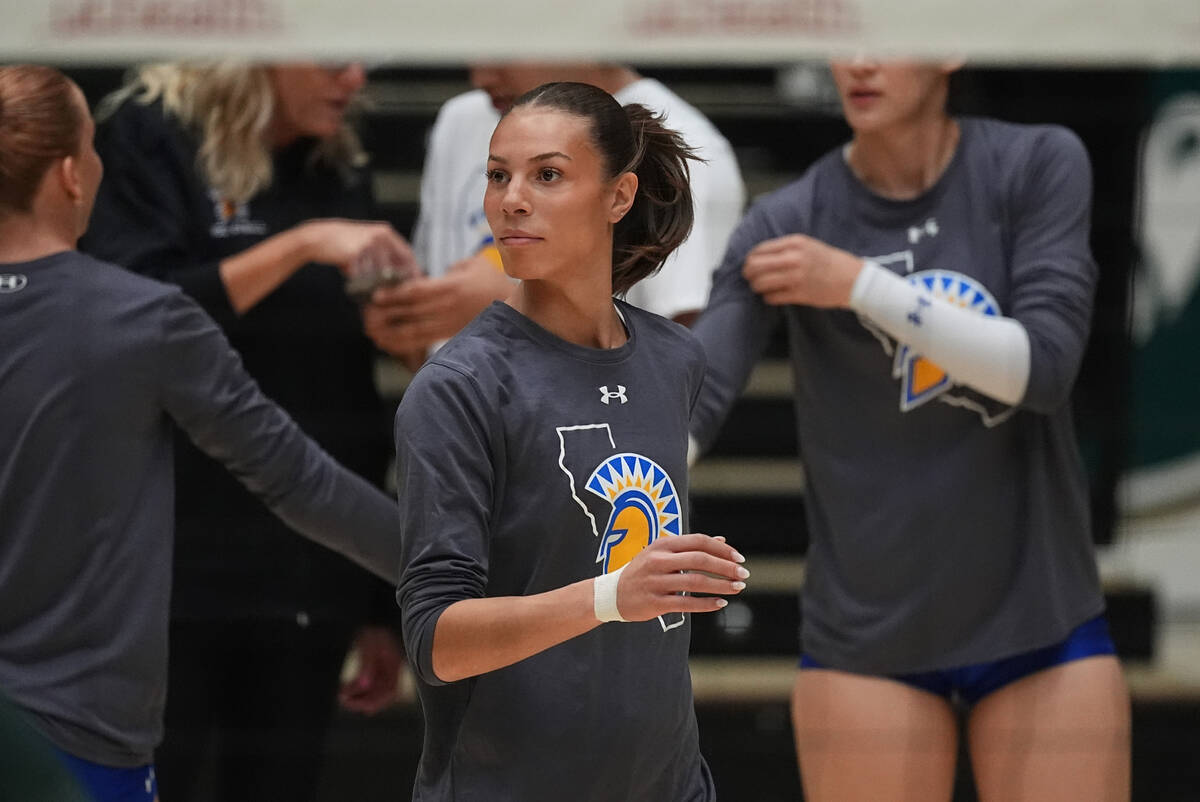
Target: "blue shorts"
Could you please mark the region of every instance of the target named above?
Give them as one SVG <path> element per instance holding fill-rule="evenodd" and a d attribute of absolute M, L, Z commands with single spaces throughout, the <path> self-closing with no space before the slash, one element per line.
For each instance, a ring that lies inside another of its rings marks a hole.
<path fill-rule="evenodd" d="M 970 704 L 1007 685 L 1039 671 L 1058 665 L 1092 656 L 1114 655 L 1116 651 L 1104 617 L 1100 615 L 1079 625 L 1060 643 L 994 661 L 970 665 L 957 668 L 915 673 L 888 675 L 889 678 L 952 700 L 956 698 Z M 807 655 L 802 655 L 799 662 L 800 668 L 826 668 Z"/>
<path fill-rule="evenodd" d="M 54 750 L 82 787 L 96 802 L 155 802 L 158 792 L 153 764 L 132 768 L 117 768 L 94 763 L 57 749 Z"/>

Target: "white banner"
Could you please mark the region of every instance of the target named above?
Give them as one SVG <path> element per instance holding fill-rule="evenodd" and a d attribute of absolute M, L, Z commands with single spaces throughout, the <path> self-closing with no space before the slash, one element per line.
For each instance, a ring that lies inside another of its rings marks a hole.
<path fill-rule="evenodd" d="M 548 58 L 607 59 L 639 63 L 768 64 L 861 51 L 917 56 L 962 55 L 977 63 L 1021 63 L 1170 66 L 1200 64 L 1200 0 L 733 0 L 505 0 L 495 3 L 484 0 L 2 0 L 5 6 L 0 34 L 0 60 L 72 63 L 238 56 L 454 64 L 483 59 Z"/>

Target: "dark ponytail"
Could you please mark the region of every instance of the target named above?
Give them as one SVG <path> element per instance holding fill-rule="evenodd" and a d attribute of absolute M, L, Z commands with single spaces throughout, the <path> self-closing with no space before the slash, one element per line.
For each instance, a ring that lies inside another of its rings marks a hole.
<path fill-rule="evenodd" d="M 684 240 L 691 230 L 694 214 L 687 161 L 699 159 L 677 132 L 664 126 L 663 117 L 636 103 L 623 107 L 608 93 L 588 84 L 558 81 L 537 87 L 516 100 L 512 108 L 531 105 L 561 110 L 588 120 L 593 142 L 602 157 L 609 179 L 630 171 L 637 175 L 638 187 L 633 204 L 625 216 L 613 227 L 613 294 L 622 295 L 639 281 L 655 273 L 667 258 Z"/>

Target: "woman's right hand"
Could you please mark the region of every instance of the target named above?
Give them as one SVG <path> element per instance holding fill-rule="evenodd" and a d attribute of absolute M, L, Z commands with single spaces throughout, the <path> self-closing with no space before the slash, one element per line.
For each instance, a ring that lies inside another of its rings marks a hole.
<path fill-rule="evenodd" d="M 600 614 L 611 612 L 612 588 L 595 584 L 604 578 L 580 580 L 558 588 L 526 596 L 500 596 L 461 599 L 444 608 L 434 627 L 432 661 L 433 676 L 444 682 L 453 682 L 508 666 L 585 633 L 612 619 Z M 622 621 L 646 621 L 665 614 L 714 612 L 727 605 L 724 597 L 742 592 L 749 573 L 740 564 L 745 559 L 721 538 L 698 534 L 661 537 L 637 554 L 616 576 L 615 605 Z M 718 597 L 700 597 L 684 594 L 707 593 Z"/>
<path fill-rule="evenodd" d="M 421 272 L 409 245 L 389 224 L 382 222 L 363 222 L 339 219 L 318 219 L 308 221 L 268 238 L 245 250 L 221 261 L 219 272 L 231 305 L 237 314 L 243 314 L 272 292 L 305 264 L 315 262 L 337 266 L 348 278 L 358 271 L 390 269 L 398 278 L 409 278 Z"/>
<path fill-rule="evenodd" d="M 366 222 L 332 218 L 311 220 L 301 224 L 300 229 L 305 243 L 306 261 L 335 265 L 347 276 L 353 275 L 366 264 L 373 269 L 390 268 L 406 278 L 418 275 L 420 270 L 409 244 L 391 225 L 385 222 Z"/>
<path fill-rule="evenodd" d="M 862 259 L 850 253 L 803 234 L 792 234 L 760 242 L 748 252 L 741 272 L 752 289 L 771 305 L 804 305 L 822 308 L 848 308 L 853 288 L 863 265 Z"/>
<path fill-rule="evenodd" d="M 617 607 L 621 617 L 628 621 L 644 621 L 669 613 L 701 613 L 714 612 L 726 606 L 728 602 L 720 596 L 736 595 L 744 589 L 749 572 L 741 565 L 745 558 L 725 542 L 724 538 L 698 534 L 661 537 L 637 554 L 622 571 L 617 586 Z M 717 597 L 687 595 L 683 593 L 717 594 Z"/>

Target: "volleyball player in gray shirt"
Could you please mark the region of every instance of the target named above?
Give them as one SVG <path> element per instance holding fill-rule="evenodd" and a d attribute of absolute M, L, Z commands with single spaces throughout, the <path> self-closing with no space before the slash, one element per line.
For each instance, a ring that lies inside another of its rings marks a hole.
<path fill-rule="evenodd" d="M 741 556 L 719 538 L 687 533 L 687 425 L 703 370 L 703 354 L 687 329 L 612 299 L 656 268 L 686 234 L 692 220 L 683 144 L 642 106 L 625 106 L 592 85 L 548 84 L 521 97 L 492 134 L 485 207 L 507 274 L 522 280 L 510 298 L 489 307 L 418 372 L 397 413 L 396 434 L 404 566 L 397 596 L 426 721 L 425 743 L 413 798 L 427 802 L 708 801 L 716 795 L 699 749 L 687 659 L 691 613 L 716 611 L 725 600 L 684 593 L 733 594 L 745 587 Z"/>
<path fill-rule="evenodd" d="M 78 253 L 74 246 L 88 219 L 103 167 L 92 145 L 93 124 L 81 92 L 56 69 L 21 66 L 0 69 L 0 172 L 7 180 L 0 195 L 0 475 L 0 687 L 50 740 L 98 801 L 154 798 L 153 750 L 162 737 L 174 510 L 173 423 L 228 468 L 288 525 L 393 581 L 400 571 L 395 502 L 332 460 L 257 388 L 215 323 L 180 290 Z"/>
<path fill-rule="evenodd" d="M 950 699 L 972 704 L 971 755 L 983 798 L 1025 798 L 1032 787 L 1060 799 L 1119 799 L 1128 787 L 1128 701 L 1102 616 L 1103 602 L 1091 547 L 1086 489 L 1067 402 L 1087 338 L 1097 271 L 1088 247 L 1091 173 L 1081 142 L 1065 129 L 949 117 L 944 110 L 949 66 L 882 64 L 862 58 L 833 68 L 854 140 L 816 162 L 801 179 L 757 202 L 734 234 L 697 329 L 710 365 L 692 428 L 700 449 L 710 443 L 778 321 L 785 321 L 795 375 L 795 400 L 810 542 L 803 592 L 802 661 L 794 695 L 794 719 L 806 798 L 950 798 L 956 736 Z M 1066 750 L 1050 747 L 1049 741 L 1087 719 L 1089 730 Z M 866 720 L 870 734 L 856 741 L 838 740 Z"/>

